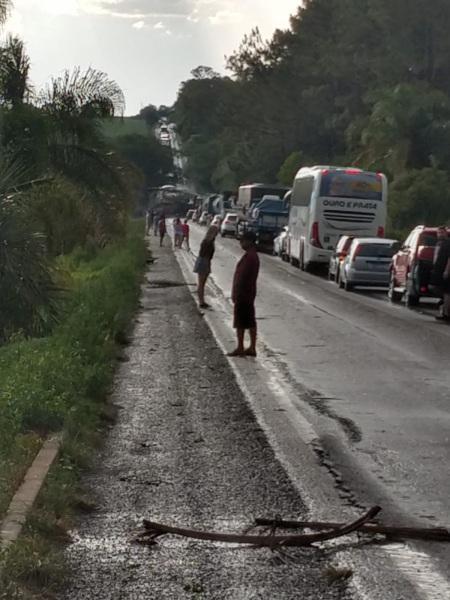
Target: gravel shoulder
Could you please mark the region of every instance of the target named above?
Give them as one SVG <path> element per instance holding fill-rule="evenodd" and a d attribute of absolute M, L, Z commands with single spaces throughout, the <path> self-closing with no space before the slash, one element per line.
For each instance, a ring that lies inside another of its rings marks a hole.
<path fill-rule="evenodd" d="M 74 541 L 66 550 L 71 573 L 58 597 L 63 600 L 106 599 L 111 600 L 204 598 L 209 599 L 271 599 L 336 600 L 351 597 L 343 582 L 329 583 L 326 573 L 336 551 L 332 548 L 322 549 L 289 550 L 294 560 L 284 560 L 268 550 L 259 550 L 181 540 L 173 537 L 164 538 L 152 549 L 129 543 L 144 517 L 172 525 L 227 531 L 241 531 L 250 525 L 255 517 L 279 514 L 294 518 L 306 517 L 306 507 L 280 464 L 245 400 L 225 357 L 217 345 L 194 302 L 171 250 L 159 248 L 153 252 L 156 261 L 149 272 L 131 344 L 127 349 L 127 359 L 118 369 L 112 401 L 119 410 L 117 423 L 111 430 L 93 469 L 85 478 L 84 485 L 97 501 L 98 509 L 94 513 L 80 516 L 73 533 Z"/>

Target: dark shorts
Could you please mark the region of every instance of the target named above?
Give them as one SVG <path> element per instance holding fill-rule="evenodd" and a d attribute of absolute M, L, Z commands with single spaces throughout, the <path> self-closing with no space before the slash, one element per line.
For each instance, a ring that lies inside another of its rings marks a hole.
<path fill-rule="evenodd" d="M 211 261 L 206 258 L 201 257 L 197 257 L 197 258 L 194 265 L 194 273 L 196 273 L 200 275 L 209 275 L 211 270 Z"/>
<path fill-rule="evenodd" d="M 254 303 L 247 303 L 237 302 L 234 306 L 234 328 L 239 329 L 249 329 L 256 328 L 256 324 L 255 309 Z"/>

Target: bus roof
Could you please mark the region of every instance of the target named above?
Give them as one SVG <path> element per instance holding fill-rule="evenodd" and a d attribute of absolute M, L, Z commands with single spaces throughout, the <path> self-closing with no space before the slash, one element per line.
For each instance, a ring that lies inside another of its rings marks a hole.
<path fill-rule="evenodd" d="M 361 173 L 362 174 L 366 174 L 381 175 L 381 173 L 361 169 L 357 167 L 351 166 L 339 166 L 319 165 L 308 167 L 303 167 L 296 173 L 296 178 L 309 172 L 327 171 L 338 172 L 353 174 Z"/>
<path fill-rule="evenodd" d="M 278 184 L 270 184 L 258 183 L 254 183 L 252 184 L 245 184 L 240 186 L 239 189 L 244 188 L 269 188 L 282 190 L 286 190 L 290 189 L 289 187 Z"/>

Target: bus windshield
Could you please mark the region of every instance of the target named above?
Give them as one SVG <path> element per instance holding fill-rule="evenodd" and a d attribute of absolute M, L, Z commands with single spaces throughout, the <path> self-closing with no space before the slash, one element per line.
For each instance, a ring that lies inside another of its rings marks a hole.
<path fill-rule="evenodd" d="M 352 198 L 365 200 L 382 201 L 382 181 L 376 174 L 361 173 L 329 172 L 324 174 L 323 173 L 320 196 L 326 197 Z"/>

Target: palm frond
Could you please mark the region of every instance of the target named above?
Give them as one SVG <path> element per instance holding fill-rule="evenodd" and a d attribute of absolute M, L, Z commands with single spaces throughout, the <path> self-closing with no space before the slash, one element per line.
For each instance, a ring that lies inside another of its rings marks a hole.
<path fill-rule="evenodd" d="M 78 66 L 72 72 L 67 71 L 60 77 L 52 79 L 51 83 L 40 94 L 39 101 L 42 108 L 51 113 L 57 115 L 69 114 L 75 116 L 90 118 L 105 118 L 123 114 L 125 107 L 125 101 L 123 93 L 118 84 L 112 80 L 103 72 L 90 68 L 83 72 Z"/>
<path fill-rule="evenodd" d="M 11 0 L 0 0 L 0 24 L 4 24 L 6 21 L 8 17 L 12 4 Z"/>
<path fill-rule="evenodd" d="M 10 35 L 4 45 L 0 47 L 0 94 L 5 102 L 14 105 L 24 102 L 32 93 L 32 88 L 29 81 L 30 59 L 25 49 L 24 43 L 20 38 Z"/>

